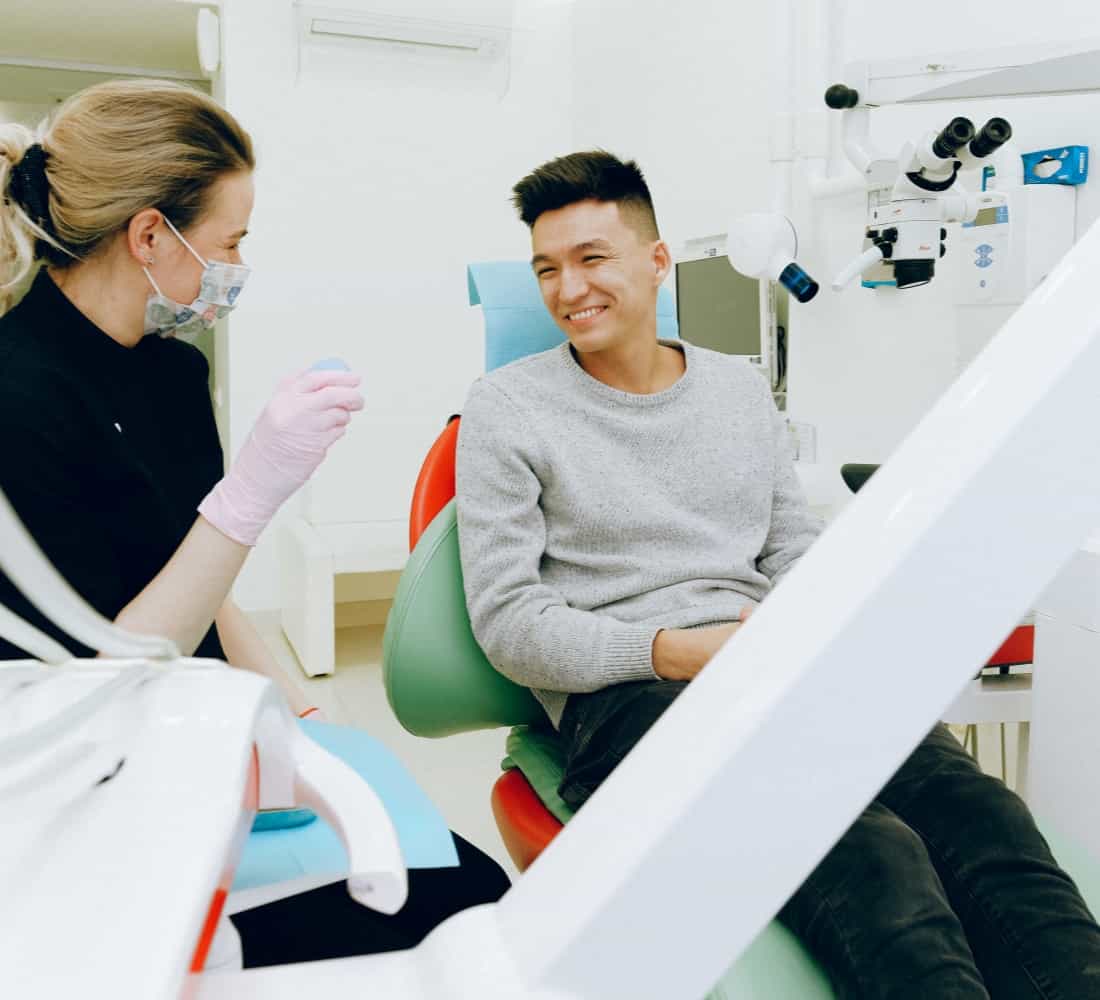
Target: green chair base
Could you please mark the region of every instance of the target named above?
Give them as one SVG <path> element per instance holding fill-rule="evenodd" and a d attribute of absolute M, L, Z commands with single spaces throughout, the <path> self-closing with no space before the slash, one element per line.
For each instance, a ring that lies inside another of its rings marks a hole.
<path fill-rule="evenodd" d="M 707 1000 L 836 1000 L 825 976 L 791 933 L 773 920 L 708 995 Z M 503 766 L 518 768 L 549 811 L 563 824 L 575 813 L 557 794 L 564 771 L 564 760 L 556 734 L 544 728 L 517 725 L 509 734 L 506 745 L 507 755 Z"/>
<path fill-rule="evenodd" d="M 772 921 L 761 933 L 707 996 L 706 1000 L 835 1000 L 835 994 L 826 975 L 791 933 L 777 921 Z M 563 824 L 575 813 L 560 797 L 557 791 L 564 772 L 564 761 L 556 734 L 544 728 L 524 725 L 513 728 L 507 738 L 505 768 L 518 768 L 551 813 Z M 1072 875 L 1086 901 L 1094 910 L 1100 903 L 1100 861 L 1081 846 L 1061 836 L 1056 831 L 1044 830 L 1045 835 L 1058 862 Z"/>

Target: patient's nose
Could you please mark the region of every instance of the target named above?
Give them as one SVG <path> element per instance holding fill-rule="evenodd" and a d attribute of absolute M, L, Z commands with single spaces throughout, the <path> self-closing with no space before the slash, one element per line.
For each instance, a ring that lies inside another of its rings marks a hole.
<path fill-rule="evenodd" d="M 572 268 L 563 268 L 561 279 L 560 294 L 562 301 L 568 303 L 580 301 L 587 294 L 589 286 L 587 279 L 582 269 Z"/>

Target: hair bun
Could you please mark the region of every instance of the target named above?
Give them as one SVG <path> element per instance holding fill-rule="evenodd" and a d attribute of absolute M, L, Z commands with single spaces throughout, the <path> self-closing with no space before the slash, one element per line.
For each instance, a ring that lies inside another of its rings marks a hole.
<path fill-rule="evenodd" d="M 46 232 L 51 232 L 48 200 L 49 196 L 49 184 L 46 172 L 48 154 L 40 143 L 33 143 L 25 152 L 19 162 L 13 166 L 9 183 L 9 193 L 11 198 L 27 215 L 33 222 Z"/>

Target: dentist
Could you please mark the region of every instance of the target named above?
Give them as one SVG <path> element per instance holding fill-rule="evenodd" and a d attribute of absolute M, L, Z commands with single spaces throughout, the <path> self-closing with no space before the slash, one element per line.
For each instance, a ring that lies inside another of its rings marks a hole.
<path fill-rule="evenodd" d="M 249 135 L 212 98 L 183 86 L 151 81 L 126 81 L 91 87 L 62 104 L 38 138 L 21 125 L 0 125 L 0 487 L 48 558 L 94 608 L 126 629 L 172 637 L 184 654 L 212 657 L 278 677 L 277 667 L 252 626 L 229 597 L 230 587 L 266 524 L 285 500 L 309 478 L 362 404 L 357 374 L 333 371 L 303 373 L 282 381 L 226 474 L 208 393 L 206 360 L 187 341 L 234 308 L 250 273 L 239 252 L 252 209 L 254 156 Z M 5 578 L 0 578 L 0 601 L 81 656 L 90 654 L 36 611 Z M 23 652 L 0 639 L 0 659 L 20 658 Z M 39 263 L 29 290 L 15 303 Z"/>
<path fill-rule="evenodd" d="M 37 136 L 23 126 L 0 124 L 0 486 L 48 559 L 97 611 L 132 631 L 171 637 L 184 654 L 215 658 L 279 679 L 279 668 L 256 631 L 228 595 L 251 548 L 282 503 L 308 480 L 363 403 L 357 375 L 341 371 L 306 371 L 283 379 L 226 473 L 208 391 L 208 363 L 188 340 L 234 308 L 250 273 L 239 253 L 253 205 L 254 154 L 248 133 L 209 96 L 160 80 L 101 83 L 77 94 L 61 105 Z M 249 967 L 412 947 L 451 912 L 499 898 L 510 884 L 502 869 L 456 834 L 457 867 L 411 871 L 409 904 L 393 918 L 371 913 L 353 902 L 338 882 L 235 915 Z M 80 656 L 93 653 L 63 634 L 0 573 L 0 602 Z M 23 658 L 24 652 L 0 638 L 0 659 Z"/>

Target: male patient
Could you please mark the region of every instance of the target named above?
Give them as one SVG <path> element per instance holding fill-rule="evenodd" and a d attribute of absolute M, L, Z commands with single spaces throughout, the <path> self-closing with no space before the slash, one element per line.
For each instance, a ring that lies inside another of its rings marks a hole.
<path fill-rule="evenodd" d="M 515 205 L 532 234 L 532 265 L 547 308 L 569 342 L 490 373 L 476 381 L 467 400 L 458 442 L 457 489 L 459 535 L 468 607 L 475 636 L 497 670 L 534 691 L 560 733 L 568 758 L 560 795 L 574 808 L 581 805 L 813 542 L 821 526 L 808 510 L 786 449 L 786 432 L 763 379 L 742 360 L 656 336 L 656 297 L 671 265 L 641 170 L 604 152 L 582 152 L 543 164 L 514 187 Z M 943 999 L 1100 998 L 1100 931 L 1070 879 L 1058 868 L 1022 801 L 997 780 L 983 774 L 942 725 L 933 730 L 784 908 L 780 916 L 830 974 L 839 998 Z"/>

